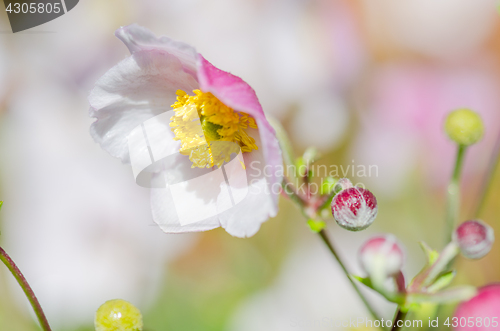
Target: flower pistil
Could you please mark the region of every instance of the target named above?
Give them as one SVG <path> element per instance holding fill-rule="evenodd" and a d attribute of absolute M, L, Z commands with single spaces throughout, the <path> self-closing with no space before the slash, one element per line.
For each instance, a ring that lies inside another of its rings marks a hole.
<path fill-rule="evenodd" d="M 257 125 L 254 119 L 244 112 L 237 112 L 224 104 L 211 93 L 198 90 L 193 91 L 195 95 L 189 95 L 185 91 L 177 90 L 177 101 L 172 106 L 175 114 L 171 119 L 170 126 L 175 135 L 174 139 L 181 141 L 180 153 L 188 156 L 192 163 L 192 167 L 209 168 L 215 165 L 219 167 L 225 162 L 229 162 L 231 153 L 238 153 L 237 145 L 241 148 L 241 152 L 249 152 L 259 149 L 255 141 L 245 130 L 249 128 L 257 129 Z M 219 143 L 221 142 L 231 142 L 236 144 Z"/>

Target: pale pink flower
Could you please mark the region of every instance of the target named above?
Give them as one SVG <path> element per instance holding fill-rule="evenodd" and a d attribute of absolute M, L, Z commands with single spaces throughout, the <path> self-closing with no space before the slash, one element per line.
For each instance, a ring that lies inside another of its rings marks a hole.
<path fill-rule="evenodd" d="M 132 54 L 114 67 L 98 80 L 89 97 L 91 107 L 90 115 L 98 120 L 91 125 L 91 134 L 104 150 L 126 163 L 130 162 L 128 139 L 130 133 L 144 122 L 167 112 L 176 101 L 176 93 L 179 89 L 191 95 L 194 90 L 211 94 L 226 106 L 240 114 L 245 113 L 255 120 L 258 129 L 248 128 L 247 133 L 254 140 L 258 149 L 243 153 L 248 185 L 248 193 L 241 202 L 217 215 L 208 217 L 202 221 L 188 224 L 182 224 L 174 207 L 172 195 L 167 189 L 151 189 L 151 204 L 154 221 L 167 233 L 174 233 L 210 230 L 221 226 L 232 235 L 240 237 L 251 236 L 257 232 L 261 223 L 276 215 L 279 189 L 281 178 L 278 168 L 282 163 L 281 154 L 275 133 L 265 116 L 254 90 L 240 78 L 214 67 L 190 45 L 172 40 L 166 37 L 157 37 L 147 29 L 134 24 L 117 30 L 115 35 L 126 44 Z M 176 167 L 188 157 L 184 155 L 180 155 L 172 167 Z M 173 140 L 175 133 L 167 132 L 168 138 Z M 180 169 L 181 176 L 184 169 Z"/>
<path fill-rule="evenodd" d="M 496 283 L 480 288 L 476 296 L 469 300 L 460 304 L 455 311 L 454 317 L 451 322 L 455 330 L 461 331 L 462 330 L 472 331 L 489 330 L 497 330 L 500 324 L 500 283 Z"/>
<path fill-rule="evenodd" d="M 375 236 L 371 238 L 363 244 L 359 251 L 359 258 L 362 268 L 369 274 L 375 272 L 377 268 L 383 270 L 385 275 L 394 275 L 398 273 L 403 266 L 405 256 L 401 245 L 395 236 L 387 234 L 388 235 L 383 235 Z"/>

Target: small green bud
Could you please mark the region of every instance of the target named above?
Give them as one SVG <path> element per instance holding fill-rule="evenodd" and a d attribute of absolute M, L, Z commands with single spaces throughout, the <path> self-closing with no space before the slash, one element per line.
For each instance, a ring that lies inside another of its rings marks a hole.
<path fill-rule="evenodd" d="M 481 117 L 474 111 L 467 109 L 459 109 L 454 111 L 453 111 L 447 116 L 445 124 L 445 130 L 450 139 L 461 145 L 467 146 L 478 142 L 483 137 L 484 131 L 484 126 Z"/>
<path fill-rule="evenodd" d="M 97 311 L 95 317 L 95 331 L 143 331 L 143 324 L 141 312 L 133 305 L 125 300 L 116 299 L 114 300 L 110 300 L 101 305 Z"/>
<path fill-rule="evenodd" d="M 311 231 L 315 233 L 317 233 L 324 229 L 326 227 L 326 223 L 324 221 L 320 221 L 312 219 L 310 219 L 306 222 L 309 226 Z"/>
<path fill-rule="evenodd" d="M 323 180 L 321 185 L 320 188 L 320 194 L 324 195 L 329 194 L 333 191 L 334 188 L 338 181 L 338 180 L 332 177 L 328 177 Z"/>

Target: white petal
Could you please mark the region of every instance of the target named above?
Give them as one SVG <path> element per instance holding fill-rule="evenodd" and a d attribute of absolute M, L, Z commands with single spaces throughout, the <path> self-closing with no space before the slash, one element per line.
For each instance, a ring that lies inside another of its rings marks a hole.
<path fill-rule="evenodd" d="M 345 104 L 342 99 L 329 89 L 318 89 L 315 93 L 315 98 L 305 97 L 298 102 L 297 112 L 291 122 L 291 136 L 295 138 L 293 142 L 297 144 L 299 148 L 306 148 L 309 146 L 314 146 L 322 151 L 329 151 L 334 149 L 341 143 L 343 138 L 349 127 L 349 112 Z"/>
<path fill-rule="evenodd" d="M 124 162 L 129 162 L 129 155 L 127 143 L 127 137 L 133 129 L 144 121 L 171 109 L 170 107 L 176 100 L 175 92 L 179 89 L 190 91 L 199 87 L 195 78 L 183 70 L 181 62 L 174 56 L 159 50 L 150 51 L 138 51 L 115 66 L 97 81 L 96 85 L 90 94 L 89 99 L 91 107 L 90 116 L 98 119 L 92 125 L 90 130 L 94 140 L 100 144 L 102 148 L 112 155 L 119 158 Z"/>
<path fill-rule="evenodd" d="M 282 166 L 282 160 L 281 151 L 274 130 L 266 118 L 255 92 L 249 85 L 240 78 L 217 68 L 200 55 L 198 57 L 198 77 L 201 90 L 212 93 L 222 102 L 226 105 L 238 111 L 246 112 L 254 118 L 259 129 L 259 132 L 253 132 L 252 138 L 260 137 L 257 145 L 265 157 L 260 160 L 270 170 L 267 179 L 271 187 L 279 186 L 282 180 L 281 176 L 277 176 L 278 168 Z M 278 197 L 275 193 L 273 200 L 277 210 Z"/>
<path fill-rule="evenodd" d="M 9 208 L 2 209 L 2 232 L 10 234 L 2 237 L 2 245 L 19 265 L 33 288 L 54 330 L 73 330 L 92 322 L 96 309 L 107 300 L 120 297 L 146 309 L 157 302 L 158 294 L 163 284 L 166 262 L 181 255 L 197 236 L 168 236 L 155 227 L 148 224 L 149 192 L 135 185 L 129 168 L 119 166 L 115 160 L 105 156 L 87 134 L 86 113 L 67 111 L 82 106 L 73 98 L 64 97 L 68 89 L 56 81 L 44 78 L 44 84 L 38 84 L 40 77 L 22 86 L 10 101 L 9 108 L 12 112 L 12 121 L 3 133 L 2 148 L 4 155 L 0 176 L 5 193 L 1 198 L 8 201 Z M 18 290 L 18 284 L 9 282 L 9 288 L 13 289 L 9 304 L 18 311 L 32 312 L 23 292 Z M 0 330 L 23 330 L 23 327 L 7 327 L 2 319 Z M 2 280 L 16 282 L 13 277 L 1 276 Z"/>
<path fill-rule="evenodd" d="M 258 231 L 262 223 L 271 217 L 277 216 L 277 207 L 274 202 L 278 197 L 278 186 L 269 180 L 274 179 L 281 176 L 273 172 L 277 169 L 267 163 L 264 154 L 263 148 L 259 148 L 259 150 L 248 153 L 243 153 L 246 169 L 249 189 L 246 197 L 234 207 L 220 214 L 219 219 L 222 227 L 230 234 L 237 237 L 251 237 Z M 248 129 L 247 131 L 256 141 L 257 146 L 263 147 L 256 129 Z M 275 139 L 274 136 L 267 138 Z"/>
<path fill-rule="evenodd" d="M 232 208 L 219 215 L 219 219 L 222 227 L 231 235 L 237 237 L 250 237 L 257 233 L 262 223 L 266 221 L 270 217 L 275 216 L 274 210 L 274 206 L 268 192 L 268 185 L 266 180 L 262 178 L 256 180 L 250 185 L 248 194 L 244 200 Z"/>
<path fill-rule="evenodd" d="M 165 36 L 157 37 L 149 30 L 136 24 L 133 24 L 128 26 L 122 27 L 116 30 L 115 34 L 127 47 L 131 53 L 146 50 L 163 50 L 176 57 L 180 60 L 184 68 L 190 73 L 195 74 L 196 72 L 196 61 L 197 53 L 195 48 L 185 43 L 173 40 Z"/>
<path fill-rule="evenodd" d="M 259 129 L 259 134 L 258 138 L 249 131 L 249 133 L 256 141 L 261 148 L 263 155 L 258 154 L 260 162 L 264 165 L 267 165 L 268 171 L 267 170 L 268 176 L 266 176 L 270 190 L 271 197 L 273 202 L 273 210 L 271 213 L 274 218 L 278 210 L 279 191 L 278 190 L 283 180 L 283 172 L 282 174 L 283 161 L 281 149 L 278 141 L 274 132 L 270 131 L 267 127 L 263 125 L 259 119 L 255 119 Z M 266 143 L 259 143 L 259 140 L 264 142 Z"/>
<path fill-rule="evenodd" d="M 219 227 L 220 225 L 217 215 L 208 218 L 202 221 L 185 225 L 181 225 L 174 200 L 171 192 L 169 188 L 151 188 L 151 208 L 154 222 L 157 223 L 162 230 L 167 233 L 177 233 L 192 232 L 207 231 Z"/>
<path fill-rule="evenodd" d="M 241 167 L 240 161 L 237 157 L 223 167 L 225 175 L 221 169 L 208 169 L 190 168 L 191 162 L 186 156 L 180 155 L 176 158 L 174 163 L 180 167 L 166 166 L 163 173 L 154 174 L 154 181 L 158 182 L 157 178 L 163 176 L 168 184 L 167 188 L 152 188 L 151 199 L 154 220 L 162 230 L 168 233 L 177 233 L 209 230 L 220 226 L 224 227 L 229 234 L 239 237 L 251 237 L 259 230 L 261 223 L 276 215 L 276 211 L 270 191 L 269 185 L 264 170 L 265 163 L 262 151 L 255 151 L 251 153 L 244 153 L 245 169 Z"/>

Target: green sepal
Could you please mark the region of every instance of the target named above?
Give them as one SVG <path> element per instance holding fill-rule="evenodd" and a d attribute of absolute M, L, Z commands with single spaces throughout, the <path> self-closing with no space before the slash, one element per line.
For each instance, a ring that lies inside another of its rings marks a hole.
<path fill-rule="evenodd" d="M 326 227 L 326 223 L 324 221 L 320 220 L 309 219 L 307 222 L 307 223 L 309 227 L 312 232 L 317 233 L 324 229 Z"/>
<path fill-rule="evenodd" d="M 304 161 L 308 166 L 312 164 L 317 161 L 320 157 L 321 156 L 319 150 L 315 147 L 308 147 L 305 151 L 302 158 L 303 158 Z"/>
<path fill-rule="evenodd" d="M 427 292 L 431 293 L 435 293 L 440 290 L 450 285 L 454 278 L 455 278 L 456 273 L 457 272 L 453 270 L 451 271 L 445 272 L 437 277 L 437 279 L 427 288 Z"/>
<path fill-rule="evenodd" d="M 307 175 L 310 180 L 314 175 L 310 168 L 313 163 L 320 157 L 319 151 L 314 147 L 308 147 L 304 153 L 302 157 L 297 158 L 295 162 L 296 172 L 296 176 L 300 177 L 304 177 Z"/>
<path fill-rule="evenodd" d="M 450 242 L 443 250 L 439 255 L 439 257 L 430 265 L 425 266 L 417 275 L 413 278 L 408 287 L 409 292 L 417 293 L 426 288 L 430 287 L 437 280 L 439 276 L 448 271 L 447 267 L 449 264 L 456 256 L 459 252 L 459 248 L 454 242 Z M 432 261 L 433 259 L 431 253 L 431 258 L 428 260 Z M 420 246 L 424 247 L 423 245 Z"/>
<path fill-rule="evenodd" d="M 426 243 L 422 241 L 423 242 L 419 242 L 420 247 L 421 247 L 425 254 L 427 258 L 428 265 L 432 265 L 439 257 L 439 253 L 435 250 L 429 247 Z"/>
<path fill-rule="evenodd" d="M 293 165 L 294 159 L 295 161 L 295 156 L 292 145 L 287 134 L 285 130 L 279 121 L 275 118 L 266 114 L 268 121 L 274 129 L 282 152 L 283 160 L 286 166 Z"/>
<path fill-rule="evenodd" d="M 300 178 L 300 177 L 304 177 L 306 175 L 307 167 L 303 157 L 300 157 L 295 160 L 295 162 L 296 176 Z"/>
<path fill-rule="evenodd" d="M 308 180 L 311 181 L 314 177 L 315 176 L 314 173 L 313 168 L 310 168 L 307 174 Z"/>
<path fill-rule="evenodd" d="M 439 307 L 439 304 L 434 303 L 430 302 L 425 302 L 421 303 L 407 303 L 406 307 L 401 307 L 404 312 L 408 312 L 410 309 L 412 313 L 412 319 L 421 320 L 427 319 L 427 318 L 431 316 L 435 316 L 437 308 Z"/>
<path fill-rule="evenodd" d="M 407 295 L 407 303 L 411 304 L 414 303 L 447 303 L 463 301 L 467 300 L 473 297 L 477 292 L 476 288 L 472 286 L 458 286 L 453 288 L 452 288 L 435 293 L 411 293 Z"/>
<path fill-rule="evenodd" d="M 350 276 L 355 279 L 364 285 L 374 290 L 375 290 L 372 283 L 371 279 L 368 277 L 363 277 L 352 275 Z"/>
<path fill-rule="evenodd" d="M 333 190 L 338 181 L 338 180 L 332 177 L 327 177 L 323 179 L 320 188 L 320 193 L 321 195 L 325 195 L 330 194 Z"/>
<path fill-rule="evenodd" d="M 380 294 L 381 295 L 387 300 L 402 306 L 405 302 L 405 294 L 403 293 L 398 293 L 390 292 L 381 288 L 377 288 L 372 281 L 370 277 L 363 277 L 352 275 L 350 276 L 355 279 L 364 285 Z"/>

